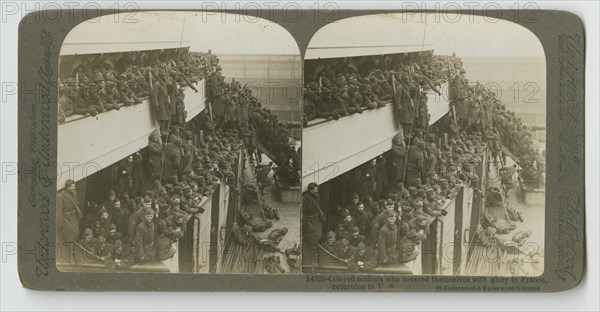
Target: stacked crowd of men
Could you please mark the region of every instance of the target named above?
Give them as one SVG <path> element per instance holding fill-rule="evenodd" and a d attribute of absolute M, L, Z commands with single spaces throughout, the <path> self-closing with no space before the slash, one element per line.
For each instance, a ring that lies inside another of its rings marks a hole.
<path fill-rule="evenodd" d="M 75 244 L 76 261 L 103 263 L 112 268 L 126 267 L 138 263 L 171 259 L 177 251 L 175 242 L 184 234 L 189 216 L 203 212 L 202 203 L 222 182 L 234 187 L 240 150 L 244 145 L 252 155 L 255 145 L 256 136 L 249 134 L 255 127 L 272 136 L 267 145 L 269 149 L 282 145 L 287 132 L 272 116 L 266 114 L 269 123 L 256 122 L 243 115 L 236 115 L 235 120 L 229 120 L 230 114 L 213 115 L 213 112 L 226 111 L 231 105 L 216 100 L 209 83 L 209 99 L 213 109 L 204 111 L 190 122 L 185 123 L 185 110 L 180 121 L 176 112 L 162 116 L 161 110 L 171 111 L 168 106 L 179 101 L 178 97 L 187 86 L 193 89 L 195 82 L 206 77 L 223 81 L 217 58 L 210 54 L 190 53 L 186 56 L 179 56 L 186 60 L 183 64 L 210 64 L 208 71 L 205 66 L 188 71 L 190 77 L 171 67 L 172 60 L 157 60 L 157 67 L 147 68 L 150 88 L 147 93 L 160 129 L 150 135 L 147 149 L 136 153 L 112 166 L 111 171 L 111 188 L 104 202 L 88 203 L 84 208 L 78 203 L 76 185 L 73 180 L 66 181 L 65 187 L 57 193 L 58 244 Z M 233 98 L 237 99 L 245 97 L 254 103 L 249 111 L 258 114 L 266 111 L 246 89 L 233 82 L 218 84 Z M 96 72 L 108 81 L 113 70 L 108 69 Z M 79 86 L 88 84 L 82 82 L 85 73 L 76 70 Z M 64 93 L 61 105 L 66 101 Z M 275 135 L 274 131 L 284 132 Z"/>
<path fill-rule="evenodd" d="M 303 103 L 309 108 L 307 117 L 337 118 L 343 114 L 318 115 L 324 108 L 328 111 L 330 103 L 336 102 L 347 109 L 356 104 L 361 108 L 377 108 L 364 105 L 366 97 L 384 103 L 388 99 L 394 106 L 400 132 L 392 139 L 391 150 L 337 178 L 345 180 L 343 194 L 353 194 L 328 210 L 328 216 L 322 211 L 318 184 L 311 183 L 303 197 L 303 244 L 312 248 L 321 264 L 345 262 L 352 271 L 369 271 L 380 265 L 410 262 L 418 256 L 417 245 L 427 238 L 432 219 L 447 215 L 446 206 L 464 185 L 468 185 L 480 194 L 481 183 L 476 168 L 481 168 L 486 148 L 491 151 L 491 159 L 497 162 L 502 150 L 502 141 L 516 132 L 531 138 L 529 129 L 508 124 L 503 117 L 515 115 L 505 110 L 493 93 L 479 85 L 470 85 L 464 76 L 461 60 L 455 57 L 418 57 L 411 58 L 416 63 L 397 65 L 398 72 L 367 68 L 357 70 L 344 61 L 347 67 L 333 66 L 329 69 L 336 69 L 336 86 L 326 81 L 327 71 L 319 76 L 320 83 L 312 82 L 312 87 L 320 89 L 320 95 L 326 94 L 325 100 Z M 445 82 L 451 82 L 451 112 L 430 128 L 428 119 L 426 92 Z M 348 90 L 344 81 L 359 81 L 358 85 L 366 90 L 379 88 L 375 96 L 363 97 L 363 106 L 358 102 L 347 101 Z M 536 153 L 532 141 L 513 139 L 527 147 L 525 153 Z M 368 64 L 386 64 L 389 58 L 375 56 L 384 62 L 362 60 Z M 361 82 L 355 78 L 365 71 L 370 78 Z M 464 103 L 475 103 L 483 108 L 478 110 L 476 105 L 469 105 L 465 120 Z M 309 91 L 307 97 L 313 100 L 318 93 Z M 327 103 L 336 91 L 339 95 L 335 100 Z M 318 114 L 310 114 L 313 108 Z M 503 131 L 498 131 L 495 127 L 502 127 Z"/>
<path fill-rule="evenodd" d="M 119 53 L 113 53 L 98 55 L 71 56 L 62 62 L 72 64 L 72 69 L 63 71 L 69 73 L 59 80 L 58 122 L 63 124 L 71 115 L 93 116 L 111 110 L 119 110 L 123 106 L 138 105 L 151 96 L 169 96 L 168 106 L 158 107 L 154 112 L 164 129 L 171 115 L 176 115 L 175 121 L 181 122 L 184 112 L 182 87 L 189 87 L 197 92 L 194 84 L 212 74 L 216 69 L 218 61 L 215 55 L 208 53 L 189 52 L 185 49 Z"/>
<path fill-rule="evenodd" d="M 279 121 L 277 117 L 256 98 L 248 87 L 233 79 L 230 83 L 225 82 L 219 70 L 211 76 L 208 81 L 209 99 L 212 104 L 215 123 L 220 126 L 231 125 L 238 125 L 246 146 L 251 151 L 250 157 L 260 163 L 261 153 L 259 145 L 270 154 L 269 156 L 277 166 L 277 176 L 288 185 L 298 185 L 300 181 L 301 160 L 300 151 L 294 148 L 294 145 L 289 143 L 288 124 Z"/>

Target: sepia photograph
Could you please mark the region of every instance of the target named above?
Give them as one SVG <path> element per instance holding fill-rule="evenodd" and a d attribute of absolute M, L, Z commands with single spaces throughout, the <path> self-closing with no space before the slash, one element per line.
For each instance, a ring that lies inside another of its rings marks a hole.
<path fill-rule="evenodd" d="M 78 25 L 68 33 L 60 50 L 58 73 L 58 114 L 56 216 L 57 232 L 56 261 L 61 272 L 122 272 L 291 274 L 300 272 L 301 125 L 301 58 L 295 39 L 280 25 L 260 18 L 227 13 L 148 11 L 95 17 Z"/>
<path fill-rule="evenodd" d="M 389 13 L 346 18 L 324 26 L 310 40 L 304 60 L 302 180 L 302 273 L 497 276 L 539 276 L 544 272 L 545 226 L 546 61 L 542 44 L 531 31 L 513 22 L 481 16 L 462 16 L 457 20 L 442 19 L 438 13 Z"/>

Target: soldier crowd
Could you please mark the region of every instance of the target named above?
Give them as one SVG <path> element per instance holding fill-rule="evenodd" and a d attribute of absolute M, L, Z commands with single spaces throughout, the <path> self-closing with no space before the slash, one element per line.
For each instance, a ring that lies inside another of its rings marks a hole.
<path fill-rule="evenodd" d="M 121 105 L 137 104 L 134 102 L 110 102 L 106 92 L 112 85 L 115 75 L 122 79 L 120 84 L 140 92 L 135 98 L 149 97 L 159 129 L 150 135 L 148 147 L 111 166 L 110 190 L 104 202 L 90 202 L 82 209 L 78 203 L 75 181 L 69 180 L 57 194 L 58 232 L 58 243 L 75 243 L 81 251 L 75 260 L 103 263 L 112 268 L 126 267 L 135 263 L 152 262 L 169 259 L 176 254 L 176 242 L 186 230 L 185 225 L 190 215 L 202 213 L 204 201 L 222 182 L 234 187 L 241 146 L 248 149 L 249 155 L 257 155 L 255 128 L 260 139 L 265 136 L 264 146 L 283 158 L 277 159 L 285 169 L 287 164 L 299 166 L 299 158 L 287 146 L 287 129 L 244 88 L 235 81 L 224 84 L 217 58 L 209 53 L 176 53 L 172 55 L 159 55 L 138 63 L 129 56 L 127 62 L 123 63 L 121 54 L 101 57 L 102 65 L 84 61 L 72 72 L 76 79 L 67 79 L 61 90 L 60 108 L 86 107 L 88 115 L 94 115 L 109 102 L 115 110 Z M 186 124 L 182 90 L 188 87 L 195 89 L 194 83 L 205 78 L 222 81 L 217 85 L 209 84 L 209 102 L 213 106 Z M 96 94 L 102 107 L 87 106 L 91 90 L 98 84 L 102 87 Z M 91 67 L 98 68 L 91 75 L 98 81 L 89 82 L 86 78 Z M 214 88 L 221 88 L 226 92 L 214 92 Z M 179 65 L 173 60 L 175 56 L 180 59 Z M 70 109 L 68 113 L 78 113 Z"/>
<path fill-rule="evenodd" d="M 532 138 L 530 129 L 515 125 L 517 118 L 503 107 L 493 93 L 479 85 L 468 85 L 461 62 L 457 57 L 433 57 L 420 55 L 411 59 L 416 63 L 406 64 L 402 62 L 411 57 L 401 57 L 395 70 L 381 71 L 373 68 L 382 64 L 393 63 L 394 58 L 375 56 L 373 62 L 360 58 L 369 65 L 364 70 L 345 60 L 346 66 L 326 65 L 323 69 L 335 69 L 336 85 L 329 82 L 328 74 L 318 74 L 320 83 L 313 82 L 307 95 L 309 100 L 304 107 L 308 109 L 307 119 L 318 117 L 334 119 L 352 111 L 347 108 L 357 107 L 356 113 L 366 108 L 376 108 L 378 105 L 365 106 L 367 97 L 374 103 L 392 101 L 400 130 L 392 140 L 392 149 L 382 155 L 336 178 L 340 183 L 331 190 L 351 195 L 332 204 L 327 217 L 320 206 L 319 186 L 312 182 L 303 196 L 303 244 L 312 247 L 321 265 L 326 265 L 328 261 L 345 262 L 352 271 L 371 270 L 380 265 L 410 262 L 418 256 L 417 246 L 428 237 L 431 220 L 447 215 L 446 206 L 464 185 L 468 185 L 478 193 L 482 193 L 477 168 L 481 168 L 486 149 L 490 151 L 492 161 L 502 161 L 502 141 L 513 140 L 523 147 L 522 153 L 536 153 L 532 141 L 520 137 Z M 426 93 L 445 82 L 451 82 L 451 112 L 430 127 L 428 119 Z M 360 100 L 359 95 L 346 88 L 346 81 L 353 81 L 376 96 L 362 96 L 362 102 L 347 101 L 349 95 Z M 347 109 L 322 115 L 318 112 L 330 112 L 331 102 Z M 362 82 L 355 77 L 364 77 L 361 73 L 369 75 Z M 313 101 L 318 94 L 322 96 L 319 101 Z"/>
<path fill-rule="evenodd" d="M 117 53 L 94 55 L 73 56 L 67 61 L 72 67 L 61 72 L 69 72 L 59 80 L 58 122 L 63 124 L 71 115 L 94 116 L 105 111 L 118 110 L 123 106 L 128 106 L 140 104 L 149 97 L 163 96 L 168 97 L 168 105 L 155 107 L 155 116 L 164 128 L 171 115 L 177 115 L 173 122 L 181 125 L 184 112 L 182 87 L 189 87 L 197 92 L 195 84 L 215 71 L 218 63 L 216 56 L 209 53 L 191 53 L 186 50 L 162 50 L 156 51 Z"/>
<path fill-rule="evenodd" d="M 227 130 L 218 129 L 211 135 L 207 135 L 199 142 L 194 143 L 202 126 L 201 122 L 188 124 L 185 132 L 176 127 L 170 131 L 166 142 L 162 144 L 160 136 L 156 133 L 152 134 L 148 150 L 149 157 L 146 170 L 142 169 L 147 182 L 141 185 L 142 193 L 137 192 L 140 181 L 132 179 L 131 175 L 135 170 L 120 170 L 125 168 L 123 164 L 117 165 L 120 176 L 104 202 L 90 203 L 83 210 L 78 207 L 74 181 L 67 181 L 64 189 L 59 191 L 57 205 L 59 217 L 58 227 L 62 242 L 77 242 L 80 248 L 88 252 L 94 260 L 103 261 L 110 266 L 126 266 L 135 263 L 159 261 L 172 258 L 176 251 L 175 242 L 182 236 L 186 229 L 185 225 L 190 215 L 204 212 L 202 204 L 222 182 L 229 183 L 234 181 L 241 141 L 237 129 Z M 121 185 L 131 185 L 136 188 L 130 189 Z M 125 162 L 131 162 L 128 157 Z"/>
<path fill-rule="evenodd" d="M 232 79 L 231 83 L 225 82 L 220 70 L 217 70 L 208 80 L 209 101 L 212 105 L 212 111 L 216 125 L 234 127 L 238 128 L 246 146 L 250 152 L 250 157 L 260 163 L 262 152 L 267 152 L 269 157 L 277 166 L 277 175 L 279 179 L 289 185 L 296 185 L 300 184 L 301 153 L 289 141 L 289 130 L 287 124 L 280 122 L 270 109 L 263 107 L 260 101 L 253 95 L 248 87 Z"/>
<path fill-rule="evenodd" d="M 304 91 L 303 113 L 305 126 L 311 120 L 316 118 L 335 119 L 345 116 L 384 106 L 393 101 L 397 110 L 398 121 L 406 125 L 416 122 L 423 124 L 428 123 L 428 114 L 424 94 L 431 90 L 440 93 L 438 88 L 457 74 L 458 69 L 454 66 L 455 58 L 434 57 L 430 51 L 419 53 L 357 57 L 342 59 L 319 60 L 316 65 L 307 63 L 307 86 Z M 409 98 L 413 101 L 402 101 Z"/>

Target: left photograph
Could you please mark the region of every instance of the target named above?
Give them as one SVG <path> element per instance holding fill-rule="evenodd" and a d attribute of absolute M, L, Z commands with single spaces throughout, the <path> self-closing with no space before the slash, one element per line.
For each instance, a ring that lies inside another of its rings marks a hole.
<path fill-rule="evenodd" d="M 59 270 L 65 272 L 124 272 L 290 274 L 300 274 L 301 104 L 302 65 L 298 47 L 293 37 L 280 25 L 255 17 L 222 13 L 157 11 L 108 15 L 83 22 L 71 30 L 62 45 L 59 60 L 58 87 L 56 263 Z"/>

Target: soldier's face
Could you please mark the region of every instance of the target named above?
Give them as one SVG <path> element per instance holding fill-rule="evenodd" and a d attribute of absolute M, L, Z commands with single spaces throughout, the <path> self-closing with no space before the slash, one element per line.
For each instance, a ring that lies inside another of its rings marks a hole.
<path fill-rule="evenodd" d="M 116 208 L 120 208 L 121 206 L 121 205 L 120 201 L 118 201 L 114 203 L 114 207 Z"/>
<path fill-rule="evenodd" d="M 107 220 L 109 215 L 108 216 L 108 212 L 107 214 L 106 212 L 102 214 L 101 218 L 105 220 Z"/>
<path fill-rule="evenodd" d="M 345 217 L 345 221 L 349 223 L 352 221 L 352 216 L 349 215 Z"/>
<path fill-rule="evenodd" d="M 387 211 L 391 212 L 394 211 L 394 205 L 392 204 L 390 205 L 386 205 L 386 207 Z"/>
<path fill-rule="evenodd" d="M 152 222 L 153 218 L 154 218 L 154 214 L 149 214 L 144 216 L 147 222 Z"/>
<path fill-rule="evenodd" d="M 93 234 L 89 234 L 89 235 L 84 236 L 84 240 L 85 242 L 89 242 L 93 237 Z"/>
<path fill-rule="evenodd" d="M 396 221 L 396 217 L 392 216 L 390 217 L 389 218 L 388 216 L 387 221 L 389 225 L 394 225 Z"/>
<path fill-rule="evenodd" d="M 364 205 L 362 204 L 358 206 L 357 209 L 359 212 L 363 212 L 364 210 Z"/>
<path fill-rule="evenodd" d="M 350 250 L 349 246 L 343 246 L 342 249 L 343 252 L 348 252 L 349 248 Z"/>

